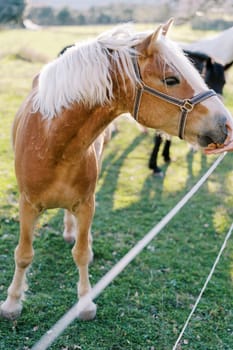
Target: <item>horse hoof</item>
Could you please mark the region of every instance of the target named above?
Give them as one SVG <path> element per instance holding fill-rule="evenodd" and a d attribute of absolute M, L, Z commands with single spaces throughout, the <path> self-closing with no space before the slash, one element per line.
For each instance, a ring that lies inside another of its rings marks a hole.
<path fill-rule="evenodd" d="M 164 158 L 165 163 L 170 163 L 171 162 L 171 158 Z"/>
<path fill-rule="evenodd" d="M 71 244 L 73 244 L 75 241 L 75 234 L 69 233 L 64 232 L 63 235 L 64 240 L 68 243 Z"/>
<path fill-rule="evenodd" d="M 7 302 L 2 302 L 0 305 L 0 316 L 9 320 L 14 320 L 18 318 L 21 314 L 23 306 L 20 304 L 15 308 L 11 310 L 4 307 L 4 304 Z"/>
<path fill-rule="evenodd" d="M 73 244 L 75 241 L 76 240 L 72 237 L 66 237 L 64 236 L 65 243 L 66 242 L 70 244 Z"/>
<path fill-rule="evenodd" d="M 96 316 L 96 312 L 97 308 L 96 304 L 95 304 L 91 301 L 87 306 L 78 313 L 78 318 L 81 320 L 86 321 L 93 320 Z M 82 301 L 80 300 L 78 305 L 81 304 Z"/>
<path fill-rule="evenodd" d="M 154 171 L 153 174 L 154 178 L 155 177 L 163 178 L 164 177 L 164 173 L 162 171 L 156 172 L 158 171 Z"/>

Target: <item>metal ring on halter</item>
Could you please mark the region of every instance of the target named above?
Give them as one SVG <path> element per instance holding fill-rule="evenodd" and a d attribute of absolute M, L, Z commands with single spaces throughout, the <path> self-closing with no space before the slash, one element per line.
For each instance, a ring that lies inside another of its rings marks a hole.
<path fill-rule="evenodd" d="M 196 95 L 190 99 L 188 99 L 184 100 L 184 103 L 182 107 L 181 105 L 181 115 L 178 128 L 178 135 L 180 139 L 184 139 L 184 135 L 186 124 L 188 113 L 192 111 L 195 105 L 210 97 L 215 96 L 216 96 L 216 94 L 214 90 L 211 89 Z"/>
<path fill-rule="evenodd" d="M 136 94 L 134 104 L 133 112 L 133 116 L 137 121 L 140 107 L 141 99 L 143 92 L 148 93 L 165 101 L 180 107 L 181 111 L 181 115 L 178 128 L 178 136 L 182 139 L 184 139 L 184 135 L 187 117 L 188 113 L 192 111 L 195 105 L 205 100 L 206 99 L 216 95 L 215 91 L 211 89 L 198 94 L 189 99 L 179 99 L 161 92 L 147 85 L 142 81 L 138 64 L 135 54 L 132 58 L 134 68 L 137 80 L 136 87 Z"/>
<path fill-rule="evenodd" d="M 181 107 L 181 110 L 187 110 L 185 111 L 190 112 L 192 111 L 194 106 L 192 102 L 188 99 L 187 99 L 183 101 L 185 102 L 184 103 Z"/>

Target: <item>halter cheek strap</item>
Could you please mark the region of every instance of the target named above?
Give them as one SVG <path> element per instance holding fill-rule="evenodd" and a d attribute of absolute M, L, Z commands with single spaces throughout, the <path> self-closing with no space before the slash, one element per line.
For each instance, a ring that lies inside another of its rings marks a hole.
<path fill-rule="evenodd" d="M 184 102 L 182 106 L 180 106 L 181 110 L 181 114 L 178 128 L 179 132 L 178 134 L 179 138 L 184 139 L 184 133 L 187 119 L 188 113 L 192 111 L 195 105 L 205 100 L 210 97 L 215 96 L 217 95 L 214 90 L 210 89 L 202 93 L 200 93 L 196 95 L 190 99 L 187 99 L 183 100 Z"/>
<path fill-rule="evenodd" d="M 168 95 L 148 86 L 142 81 L 138 65 L 137 60 L 135 56 L 133 56 L 132 59 L 135 71 L 136 76 L 138 80 L 136 87 L 136 94 L 134 103 L 133 116 L 137 121 L 141 102 L 141 98 L 143 93 L 144 92 L 148 93 L 165 101 L 174 105 L 177 105 L 181 110 L 181 114 L 179 123 L 178 128 L 178 136 L 182 139 L 184 139 L 184 135 L 185 129 L 188 113 L 192 111 L 195 105 L 212 96 L 216 96 L 215 91 L 211 89 L 204 92 L 198 94 L 189 99 L 179 99 Z"/>

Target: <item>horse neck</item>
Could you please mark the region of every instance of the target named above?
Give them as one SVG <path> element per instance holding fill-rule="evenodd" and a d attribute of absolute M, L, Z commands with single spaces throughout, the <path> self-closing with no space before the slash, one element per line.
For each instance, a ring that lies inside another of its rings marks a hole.
<path fill-rule="evenodd" d="M 126 113 L 133 113 L 134 95 L 134 89 L 130 82 L 127 78 L 123 81 L 117 80 L 113 77 L 113 94 L 114 98 L 112 100 L 110 104 L 106 104 L 103 106 L 95 106 L 90 113 L 90 117 L 85 124 L 84 129 L 85 127 L 85 133 L 90 134 L 90 142 L 92 143 L 101 132 L 116 118 L 120 115 Z"/>
<path fill-rule="evenodd" d="M 132 89 L 129 88 L 126 93 L 118 86 L 115 90 L 114 98 L 110 104 L 105 104 L 104 106 L 96 105 L 91 110 L 86 108 L 84 105 L 74 104 L 72 109 L 64 111 L 62 115 L 50 122 L 50 135 L 55 134 L 57 140 L 60 134 L 61 143 L 65 143 L 69 144 L 68 148 L 73 149 L 77 151 L 81 150 L 82 152 L 88 149 L 93 142 L 104 130 L 111 122 L 121 114 L 128 112 L 132 112 L 133 102 Z"/>

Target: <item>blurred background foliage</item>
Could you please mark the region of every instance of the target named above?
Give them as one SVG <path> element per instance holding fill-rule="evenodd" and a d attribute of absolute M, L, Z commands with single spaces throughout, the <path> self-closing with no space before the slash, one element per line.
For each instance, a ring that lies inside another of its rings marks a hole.
<path fill-rule="evenodd" d="M 32 0 L 7 0 L 0 0 L 0 26 L 23 26 L 41 26 L 74 25 L 100 25 L 113 24 L 131 21 L 137 23 L 143 23 L 162 22 L 173 16 L 176 18 L 176 24 L 181 24 L 190 21 L 193 29 L 211 30 L 212 29 L 223 30 L 233 25 L 233 0 L 177 0 L 125 0 L 117 1 L 111 0 L 87 1 L 85 5 L 79 0 L 75 1 L 51 0 L 44 1 Z"/>

